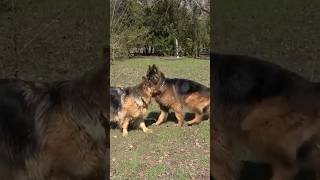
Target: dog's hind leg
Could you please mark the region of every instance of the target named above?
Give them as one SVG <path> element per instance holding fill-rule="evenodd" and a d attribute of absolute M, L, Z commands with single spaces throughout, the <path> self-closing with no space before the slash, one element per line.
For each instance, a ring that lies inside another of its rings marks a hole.
<path fill-rule="evenodd" d="M 273 175 L 271 179 L 272 180 L 293 180 L 298 171 L 297 170 L 295 167 L 287 167 L 283 165 L 273 164 Z"/>
<path fill-rule="evenodd" d="M 169 109 L 167 107 L 163 106 L 160 105 L 160 109 L 161 111 L 159 116 L 158 119 L 155 124 L 158 126 L 159 125 L 164 122 L 167 118 Z"/>
<path fill-rule="evenodd" d="M 147 128 L 145 124 L 145 122 L 141 121 L 143 122 L 140 122 L 139 126 L 143 131 L 145 133 L 152 133 L 152 129 Z"/>
<path fill-rule="evenodd" d="M 199 124 L 201 123 L 202 118 L 202 114 L 196 112 L 195 115 L 194 119 L 192 119 L 192 120 L 187 122 L 188 125 Z"/>
<path fill-rule="evenodd" d="M 229 141 L 225 135 L 225 133 L 221 132 L 221 128 L 220 127 L 218 131 L 218 128 L 214 127 L 213 131 L 213 135 L 211 139 L 210 154 L 210 160 L 212 163 L 212 167 L 210 167 L 210 173 L 215 179 L 220 180 L 237 180 L 240 176 L 240 172 L 242 168 L 242 164 L 240 160 L 236 157 L 234 153 L 233 154 L 232 146 Z"/>
<path fill-rule="evenodd" d="M 94 172 L 96 173 L 83 179 L 81 180 L 104 180 L 108 179 L 107 171 L 104 169 L 102 170 L 98 170 L 98 172 Z M 78 178 L 74 180 L 79 180 L 79 178 Z M 73 179 L 68 179 L 71 180 Z"/>
<path fill-rule="evenodd" d="M 210 119 L 211 115 L 211 113 L 210 109 L 211 111 L 210 106 L 210 101 L 209 104 L 205 107 L 204 107 L 202 111 L 204 115 L 208 115 L 208 119 Z"/>

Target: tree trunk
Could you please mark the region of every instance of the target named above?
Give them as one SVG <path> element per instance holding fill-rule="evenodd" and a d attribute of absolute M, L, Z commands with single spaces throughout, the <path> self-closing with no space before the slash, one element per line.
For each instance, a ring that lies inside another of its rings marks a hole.
<path fill-rule="evenodd" d="M 114 48 L 111 48 L 112 54 L 112 59 L 111 57 L 112 63 L 115 59 L 115 55 Z"/>
<path fill-rule="evenodd" d="M 176 42 L 175 40 L 175 48 L 176 54 L 176 58 L 179 58 L 179 51 L 178 40 L 179 39 L 175 38 Z"/>

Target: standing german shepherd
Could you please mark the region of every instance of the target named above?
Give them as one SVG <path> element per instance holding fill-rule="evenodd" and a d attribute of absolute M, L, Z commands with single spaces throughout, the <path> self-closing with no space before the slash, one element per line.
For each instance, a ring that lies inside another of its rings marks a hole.
<path fill-rule="evenodd" d="M 320 159 L 319 153 L 320 117 L 320 84 L 311 82 L 292 72 L 286 70 L 277 65 L 250 57 L 237 55 L 224 55 L 214 54 L 211 58 L 213 63 L 211 68 L 212 74 L 213 98 L 214 96 L 213 107 L 214 119 L 212 124 L 213 136 L 211 139 L 211 163 L 212 161 L 211 174 L 218 180 L 229 180 L 238 179 L 240 170 L 242 166 L 241 160 L 249 159 L 268 163 L 272 165 L 273 173 L 272 180 L 293 180 L 296 175 L 301 168 L 310 168 L 320 173 L 319 165 Z"/>
<path fill-rule="evenodd" d="M 110 93 L 111 93 L 110 116 L 111 117 L 110 121 L 117 122 L 120 128 L 122 128 L 124 137 L 128 136 L 128 126 L 130 122 L 138 122 L 141 129 L 146 133 L 151 133 L 152 131 L 151 129 L 147 128 L 143 119 L 147 111 L 148 106 L 151 101 L 152 89 L 149 82 L 143 76 L 142 82 L 136 86 L 124 88 L 115 87 L 111 88 Z"/>
<path fill-rule="evenodd" d="M 15 79 L 0 79 L 0 178 L 6 180 L 62 180 L 66 179 L 83 180 L 104 180 L 108 176 L 106 169 L 109 162 L 107 160 L 107 144 L 109 140 L 107 135 L 108 125 L 107 115 L 109 114 L 108 101 L 109 96 L 108 79 L 108 67 L 106 64 L 92 71 L 77 79 L 53 83 L 54 84 L 32 82 Z"/>
<path fill-rule="evenodd" d="M 194 119 L 188 122 L 188 125 L 197 124 L 201 123 L 201 121 L 204 115 L 209 115 L 210 107 L 210 92 L 209 88 L 199 83 L 190 80 L 184 79 L 175 79 L 166 78 L 162 72 L 154 65 L 149 66 L 147 74 L 148 81 L 152 84 L 153 88 L 153 96 L 160 107 L 161 112 L 155 125 L 159 125 L 166 120 L 169 109 L 173 109 L 178 122 L 177 126 L 182 126 L 184 121 L 184 115 L 183 108 L 184 106 L 188 107 L 191 111 L 195 113 Z"/>

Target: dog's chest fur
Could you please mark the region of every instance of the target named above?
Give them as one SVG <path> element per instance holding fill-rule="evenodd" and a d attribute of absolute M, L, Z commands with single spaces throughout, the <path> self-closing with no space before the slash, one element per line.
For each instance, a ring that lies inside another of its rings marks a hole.
<path fill-rule="evenodd" d="M 169 107 L 171 106 L 177 101 L 176 98 L 175 94 L 172 88 L 168 87 L 167 88 L 155 97 L 155 101 L 160 105 L 162 106 Z"/>
<path fill-rule="evenodd" d="M 129 118 L 133 120 L 141 118 L 145 115 L 147 111 L 147 107 L 150 101 L 150 100 L 142 98 L 141 96 L 137 96 L 131 95 L 126 98 L 124 103 L 123 105 L 123 109 L 126 113 L 126 116 Z"/>

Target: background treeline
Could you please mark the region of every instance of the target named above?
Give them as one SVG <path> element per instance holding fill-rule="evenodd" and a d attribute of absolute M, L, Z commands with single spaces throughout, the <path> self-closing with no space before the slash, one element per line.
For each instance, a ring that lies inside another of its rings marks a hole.
<path fill-rule="evenodd" d="M 146 55 L 169 56 L 176 55 L 177 50 L 180 56 L 200 57 L 201 53 L 207 51 L 209 46 L 209 9 L 210 5 L 208 0 L 111 0 L 111 14 L 110 18 L 111 26 L 111 58 L 113 59 L 125 58 L 136 55 Z"/>

